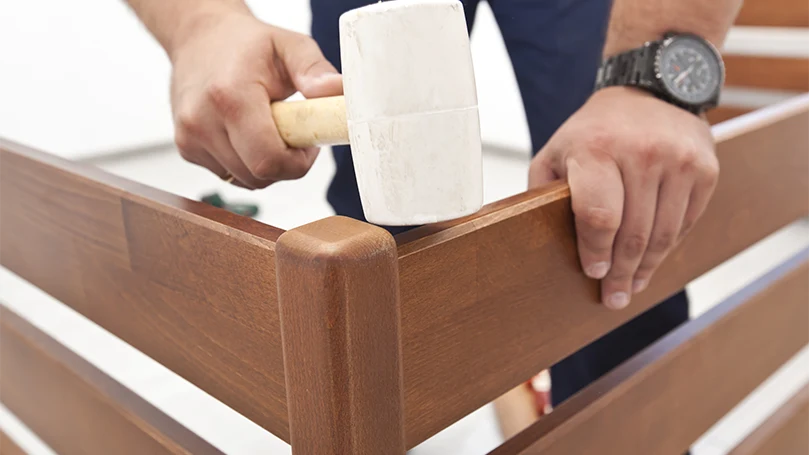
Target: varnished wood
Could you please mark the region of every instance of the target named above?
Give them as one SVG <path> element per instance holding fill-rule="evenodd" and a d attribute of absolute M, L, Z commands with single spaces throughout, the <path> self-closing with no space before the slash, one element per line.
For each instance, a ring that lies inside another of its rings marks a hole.
<path fill-rule="evenodd" d="M 754 109 L 742 107 L 722 105 L 710 111 L 706 114 L 710 124 L 714 125 L 750 112 Z"/>
<path fill-rule="evenodd" d="M 601 455 L 681 455 L 703 433 L 809 342 L 809 250 L 805 250 L 795 258 L 751 284 L 701 317 L 682 326 L 591 385 L 558 407 L 553 412 L 493 451 L 490 455 L 561 455 L 597 453 Z"/>
<path fill-rule="evenodd" d="M 26 453 L 0 428 L 0 455 L 26 455 Z"/>
<path fill-rule="evenodd" d="M 277 271 L 292 450 L 295 455 L 329 455 L 404 454 L 404 429 L 402 405 L 401 346 L 397 257 L 394 239 L 383 229 L 345 217 L 332 217 L 288 231 L 279 238 L 277 249 Z"/>
<path fill-rule="evenodd" d="M 809 454 L 809 383 L 802 388 L 763 423 L 743 440 L 740 444 L 730 451 L 728 455 L 804 455 Z"/>
<path fill-rule="evenodd" d="M 471 217 L 416 229 L 399 236 L 400 275 L 407 443 L 411 447 L 555 363 L 684 287 L 685 284 L 786 224 L 809 213 L 809 135 L 805 134 L 809 115 L 809 96 L 788 104 L 776 106 L 749 117 L 736 119 L 716 130 L 721 171 L 718 187 L 706 212 L 683 243 L 667 258 L 644 293 L 637 295 L 627 309 L 616 312 L 599 305 L 598 281 L 588 279 L 579 267 L 568 187 L 560 182 L 498 202 Z"/>
<path fill-rule="evenodd" d="M 0 306 L 0 401 L 53 450 L 62 455 L 222 454 L 218 450 L 138 396 L 3 306 Z"/>
<path fill-rule="evenodd" d="M 809 2 L 802 0 L 745 0 L 735 22 L 736 25 L 747 26 L 788 27 L 809 27 Z"/>
<path fill-rule="evenodd" d="M 110 175 L 94 167 L 77 164 L 6 141 L 0 141 L 0 263 L 278 436 L 287 439 L 287 417 L 274 265 L 275 241 L 282 231 L 208 205 L 178 197 Z"/>
<path fill-rule="evenodd" d="M 809 92 L 809 59 L 805 58 L 735 55 L 723 55 L 726 70 L 725 87 L 767 89 L 800 92 Z"/>

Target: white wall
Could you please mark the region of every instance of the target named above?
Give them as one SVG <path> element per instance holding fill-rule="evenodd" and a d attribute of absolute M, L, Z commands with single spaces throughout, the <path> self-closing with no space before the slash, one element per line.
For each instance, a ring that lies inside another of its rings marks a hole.
<path fill-rule="evenodd" d="M 163 141 L 172 136 L 167 90 L 170 67 L 159 46 L 144 31 L 122 1 L 96 0 L 63 1 L 55 0 L 13 0 L 0 3 L 0 135 L 70 157 L 88 153 Z"/>
<path fill-rule="evenodd" d="M 171 141 L 172 129 L 168 92 L 170 68 L 163 51 L 140 24 L 122 0 L 11 0 L 0 3 L 0 135 L 55 153 L 74 158 L 112 150 L 124 149 Z M 523 113 L 509 63 L 489 10 L 483 6 L 473 44 L 481 100 L 484 134 L 499 142 L 528 144 L 527 130 L 523 124 L 508 120 Z M 308 32 L 310 16 L 307 0 L 256 0 L 249 2 L 255 13 L 263 20 L 302 32 Z"/>
<path fill-rule="evenodd" d="M 168 92 L 170 68 L 162 50 L 140 24 L 122 0 L 8 0 L 0 3 L 0 135 L 71 158 L 173 141 Z M 491 144 L 528 151 L 529 141 L 522 107 L 510 63 L 490 10 L 484 2 L 481 6 L 472 41 L 484 141 Z M 735 52 L 766 51 L 774 47 L 780 55 L 809 55 L 809 36 L 806 32 L 755 30 L 735 30 L 727 48 Z M 254 0 L 248 2 L 261 19 L 302 32 L 308 32 L 310 16 L 307 0 Z"/>

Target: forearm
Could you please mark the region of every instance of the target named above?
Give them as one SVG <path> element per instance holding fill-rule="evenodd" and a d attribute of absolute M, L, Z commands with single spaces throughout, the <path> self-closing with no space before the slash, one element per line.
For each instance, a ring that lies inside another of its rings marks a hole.
<path fill-rule="evenodd" d="M 659 39 L 665 32 L 672 31 L 694 33 L 710 41 L 720 49 L 723 45 L 725 37 L 733 22 L 744 0 L 614 0 L 604 52 L 604 56 L 608 57 L 639 46 L 645 42 Z"/>
<path fill-rule="evenodd" d="M 135 13 L 170 56 L 194 30 L 216 19 L 218 15 L 231 11 L 249 13 L 249 9 L 243 0 L 126 0 Z"/>

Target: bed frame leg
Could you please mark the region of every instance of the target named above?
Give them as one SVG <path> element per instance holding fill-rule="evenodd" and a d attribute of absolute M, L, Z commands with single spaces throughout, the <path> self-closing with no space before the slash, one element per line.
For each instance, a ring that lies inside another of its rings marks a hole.
<path fill-rule="evenodd" d="M 294 455 L 405 454 L 398 270 L 396 243 L 387 231 L 372 225 L 344 217 L 332 217 L 285 232 L 277 242 L 277 273 L 291 446 Z"/>

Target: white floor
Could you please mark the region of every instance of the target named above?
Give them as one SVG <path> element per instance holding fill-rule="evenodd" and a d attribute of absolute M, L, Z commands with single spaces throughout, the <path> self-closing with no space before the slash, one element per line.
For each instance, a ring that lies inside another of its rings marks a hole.
<path fill-rule="evenodd" d="M 32 322 L 228 454 L 289 454 L 288 445 L 119 340 L 4 269 L 0 268 L 0 299 Z M 252 193 L 226 185 L 205 171 L 184 162 L 173 151 L 106 163 L 101 166 L 112 172 L 195 200 L 210 191 L 219 191 L 229 200 L 258 203 L 261 207 L 259 220 L 286 229 L 328 216 L 332 213 L 324 198 L 325 190 L 334 168 L 330 153 L 326 149 L 310 173 L 299 181 L 282 183 L 260 192 Z M 693 301 L 693 314 L 697 316 L 767 270 L 809 244 L 809 225 L 798 221 L 687 286 Z M 697 455 L 717 455 L 725 453 L 803 383 L 809 379 L 809 348 L 801 353 L 698 441 L 693 452 Z M 502 442 L 491 406 L 485 406 L 413 450 L 416 455 L 448 454 L 483 455 Z M 527 159 L 491 153 L 485 156 L 485 197 L 488 202 L 525 190 Z M 48 454 L 52 453 L 17 421 L 6 409 L 0 406 L 0 423 L 30 454 Z"/>

